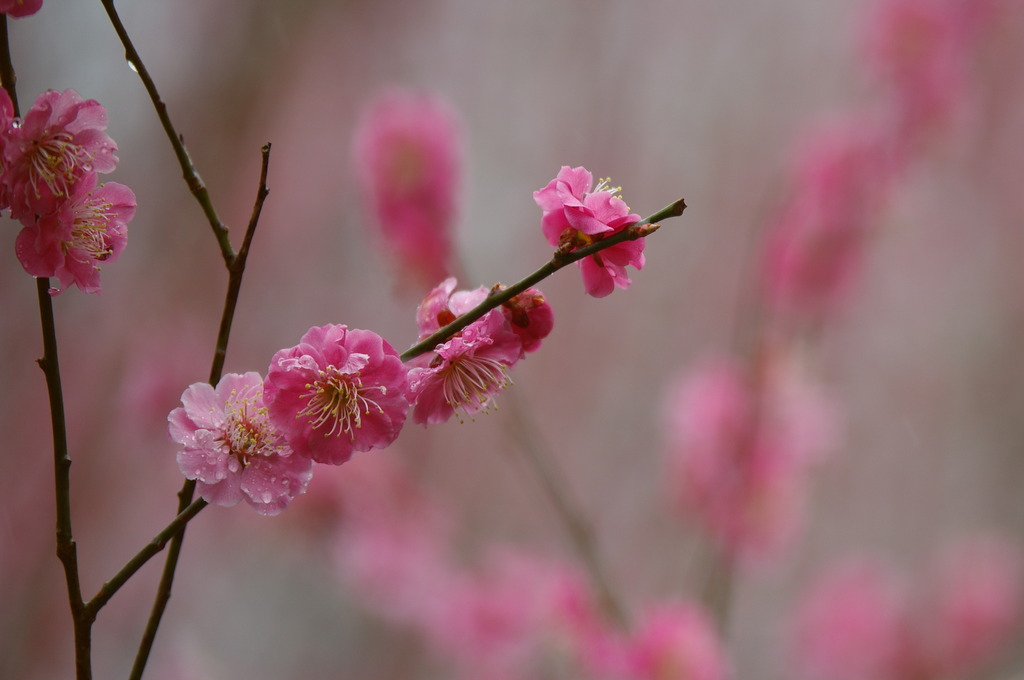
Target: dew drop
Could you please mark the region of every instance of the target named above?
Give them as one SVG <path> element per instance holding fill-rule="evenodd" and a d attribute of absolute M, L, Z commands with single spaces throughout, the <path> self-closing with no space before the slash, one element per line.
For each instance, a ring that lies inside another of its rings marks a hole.
<path fill-rule="evenodd" d="M 137 73 L 140 71 L 139 70 L 137 66 L 131 59 L 127 59 L 126 62 L 128 66 L 133 72 Z"/>
<path fill-rule="evenodd" d="M 272 494 L 268 491 L 264 491 L 261 497 L 263 502 L 265 503 L 269 503 L 271 502 L 273 498 Z"/>

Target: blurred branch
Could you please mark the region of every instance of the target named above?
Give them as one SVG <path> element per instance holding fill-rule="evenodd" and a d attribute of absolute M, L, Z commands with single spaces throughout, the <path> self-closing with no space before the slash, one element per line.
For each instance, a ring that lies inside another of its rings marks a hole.
<path fill-rule="evenodd" d="M 528 415 L 514 392 L 507 394 L 506 404 L 510 406 L 511 422 L 506 421 L 512 434 L 519 442 L 519 449 L 531 470 L 539 481 L 543 491 L 554 508 L 588 574 L 592 585 L 596 591 L 600 606 L 605 615 L 616 624 L 623 628 L 629 626 L 626 611 L 612 589 L 600 561 L 592 530 L 583 513 L 568 493 L 569 484 L 566 474 L 549 448 L 544 445 L 534 433 L 539 432 L 536 424 L 528 421 Z"/>
<path fill-rule="evenodd" d="M 403 361 L 407 361 L 429 351 L 486 314 L 567 265 L 622 242 L 639 239 L 649 235 L 658 229 L 660 220 L 681 215 L 687 206 L 682 198 L 663 209 L 613 235 L 581 248 L 567 252 L 556 251 L 551 260 L 537 270 L 520 281 L 506 288 L 494 288 L 479 305 L 408 349 L 399 356 Z"/>
<path fill-rule="evenodd" d="M 149 95 L 162 126 L 170 142 L 182 171 L 184 180 L 202 209 L 217 240 L 226 266 L 230 267 L 235 256 L 228 235 L 228 228 L 218 217 L 207 188 L 191 160 L 181 135 L 177 132 L 170 119 L 166 105 L 162 100 L 154 83 L 131 40 L 114 6 L 113 0 L 101 0 L 111 22 L 125 50 L 125 56 L 129 65 L 140 77 Z"/>

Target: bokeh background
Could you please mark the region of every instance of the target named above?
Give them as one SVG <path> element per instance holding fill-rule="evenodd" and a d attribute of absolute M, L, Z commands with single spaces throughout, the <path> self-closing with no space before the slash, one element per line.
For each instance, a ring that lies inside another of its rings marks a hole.
<path fill-rule="evenodd" d="M 351 164 L 351 137 L 362 106 L 388 85 L 427 89 L 447 99 L 463 121 L 465 154 L 456 242 L 471 286 L 516 281 L 549 257 L 532 194 L 567 163 L 613 179 L 634 211 L 646 215 L 684 195 L 690 208 L 647 241 L 647 264 L 630 289 L 600 300 L 586 297 L 575 271 L 563 271 L 541 285 L 556 313 L 555 333 L 513 373 L 515 397 L 568 475 L 567 493 L 587 512 L 614 589 L 628 602 L 702 596 L 712 567 L 706 540 L 672 508 L 660 425 L 668 380 L 708 355 L 733 350 L 755 287 L 758 245 L 787 193 L 794 148 L 816 123 L 884 95 L 864 70 L 861 40 L 869 3 L 735 0 L 398 1 L 137 0 L 119 9 L 237 245 L 255 195 L 261 144 L 273 142 L 268 198 L 246 274 L 225 370 L 262 372 L 276 349 L 293 345 L 309 326 L 331 323 L 374 329 L 401 349 L 415 341 L 414 309 L 424 291 L 402 285 L 373 228 Z M 1024 231 L 1024 14 L 1010 2 L 970 53 L 964 106 L 918 155 L 875 219 L 863 271 L 846 305 L 815 342 L 815 370 L 842 417 L 837 451 L 815 474 L 804 534 L 782 557 L 738 577 L 725 639 L 737 678 L 789 678 L 784 627 L 795 600 L 821 567 L 850 552 L 880 555 L 911 574 L 950 538 L 990 530 L 1017 539 L 1024 529 L 1024 362 Z M 213 237 L 185 185 L 144 91 L 98 3 L 47 0 L 39 14 L 9 24 L 22 108 L 44 89 L 73 89 L 106 105 L 121 164 L 110 179 L 131 185 L 140 204 L 123 258 L 104 269 L 102 296 L 69 291 L 55 299 L 71 443 L 74 521 L 85 588 L 90 593 L 171 518 L 181 480 L 164 422 L 186 386 L 207 376 L 226 280 Z M 447 673 L 410 631 L 383 624 L 340 581 L 315 530 L 317 487 L 347 474 L 345 466 L 314 477 L 311 492 L 278 518 L 259 518 L 246 507 L 206 509 L 190 526 L 172 601 L 156 645 L 149 678 L 433 678 Z M 0 678 L 67 678 L 73 663 L 63 577 L 53 553 L 52 464 L 34 285 L 14 256 L 15 223 L 7 223 L 8 247 L 0 262 L 0 432 Z M 574 560 L 563 529 L 509 437 L 506 410 L 425 430 L 411 424 L 391 450 L 365 455 L 394 457 L 456 517 L 459 555 L 471 564 L 495 541 Z M 156 559 L 102 613 L 94 632 L 96 677 L 126 675 L 159 569 Z M 1020 653 L 1001 668 L 1005 678 L 1024 667 Z"/>

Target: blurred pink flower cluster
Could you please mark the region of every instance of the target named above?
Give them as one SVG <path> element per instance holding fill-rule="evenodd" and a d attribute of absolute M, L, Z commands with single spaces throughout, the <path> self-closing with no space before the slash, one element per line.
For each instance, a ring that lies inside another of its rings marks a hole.
<path fill-rule="evenodd" d="M 454 518 L 411 477 L 396 457 L 361 458 L 323 489 L 326 515 L 336 519 L 333 554 L 342 581 L 367 609 L 388 621 L 412 628 L 435 654 L 453 664 L 457 678 L 524 680 L 555 668 L 595 680 L 723 680 L 729 676 L 721 644 L 700 608 L 690 603 L 661 604 L 639 613 L 635 625 L 622 626 L 612 623 L 599 609 L 587 582 L 572 566 L 505 547 L 491 547 L 482 563 L 473 568 L 460 564 L 453 554 Z"/>
<path fill-rule="evenodd" d="M 0 0 L 0 14 L 5 14 L 14 18 L 27 16 L 35 13 L 41 8 L 42 0 Z"/>
<path fill-rule="evenodd" d="M 98 185 L 98 173 L 109 173 L 116 168 L 115 144 L 105 131 L 107 121 L 106 110 L 95 100 L 84 100 L 74 90 L 50 91 L 41 94 L 23 118 L 15 117 L 13 103 L 5 90 L 0 95 L 0 156 L 2 160 L 0 179 L 0 208 L 9 209 L 11 217 L 24 225 L 15 242 L 16 254 L 26 272 L 35 277 L 57 277 L 62 287 L 50 290 L 55 295 L 73 284 L 89 294 L 99 292 L 101 263 L 115 261 L 125 247 L 127 236 L 127 223 L 135 216 L 136 198 L 129 188 L 113 182 Z"/>
<path fill-rule="evenodd" d="M 727 555 L 747 560 L 777 555 L 791 540 L 801 523 L 807 472 L 828 450 L 835 438 L 834 416 L 827 400 L 806 377 L 792 357 L 772 356 L 749 368 L 723 357 L 679 376 L 667 400 L 667 444 L 674 487 L 681 509 L 697 518 Z"/>
<path fill-rule="evenodd" d="M 795 626 L 795 661 L 802 678 L 814 680 L 950 680 L 975 676 L 997 660 L 1019 633 L 1024 608 L 1021 554 L 1004 540 L 989 537 L 971 539 L 952 545 L 933 566 L 928 579 L 915 578 L 912 589 L 875 563 L 853 561 L 836 567 L 811 588 L 798 610 Z"/>

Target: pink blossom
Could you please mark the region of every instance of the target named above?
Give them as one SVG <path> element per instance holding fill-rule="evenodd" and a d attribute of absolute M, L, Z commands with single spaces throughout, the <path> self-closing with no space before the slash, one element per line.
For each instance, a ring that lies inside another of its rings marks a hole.
<path fill-rule="evenodd" d="M 859 562 L 846 565 L 829 574 L 807 594 L 798 611 L 795 627 L 797 665 L 801 676 L 810 680 L 895 680 L 896 665 L 906 636 L 904 616 L 905 601 L 887 572 L 874 565 Z"/>
<path fill-rule="evenodd" d="M 867 22 L 863 47 L 866 59 L 880 79 L 891 88 L 894 103 L 904 143 L 921 137 L 922 133 L 948 120 L 957 107 L 965 100 L 971 51 L 981 28 L 995 16 L 996 0 L 876 0 Z"/>
<path fill-rule="evenodd" d="M 451 234 L 456 217 L 456 201 L 461 161 L 461 128 L 456 116 L 449 106 L 438 97 L 431 94 L 392 89 L 372 101 L 363 112 L 354 135 L 353 148 L 359 179 L 387 247 L 397 259 L 401 267 L 423 281 L 435 281 L 447 274 L 451 255 Z"/>
<path fill-rule="evenodd" d="M 511 331 L 508 322 L 500 310 L 494 309 L 434 349 L 434 357 L 428 365 L 412 367 L 409 372 L 410 397 L 414 404 L 413 421 L 423 425 L 445 423 L 458 410 L 471 415 L 488 409 L 492 403 L 492 397 L 510 384 L 506 371 L 519 360 L 522 354 L 522 344 L 517 335 Z"/>
<path fill-rule="evenodd" d="M 0 13 L 13 17 L 22 17 L 34 14 L 41 8 L 42 0 L 0 0 Z"/>
<path fill-rule="evenodd" d="M 982 537 L 954 544 L 937 564 L 933 613 L 924 622 L 930 624 L 930 647 L 936 658 L 936 665 L 948 670 L 952 674 L 964 676 L 979 671 L 1010 643 L 1024 621 L 1024 583 L 1022 577 L 1022 555 L 1017 547 L 995 537 Z"/>
<path fill-rule="evenodd" d="M 173 410 L 168 417 L 170 437 L 183 447 L 177 454 L 178 465 L 186 478 L 196 480 L 199 493 L 208 502 L 223 506 L 232 506 L 244 499 L 263 515 L 274 515 L 283 511 L 294 497 L 304 492 L 312 473 L 312 464 L 308 459 L 293 455 L 283 436 L 271 423 L 264 401 L 262 377 L 254 371 L 243 375 L 226 373 L 215 388 L 205 383 L 192 384 L 182 395 L 182 406 Z"/>
<path fill-rule="evenodd" d="M 746 373 L 738 364 L 724 359 L 708 363 L 677 379 L 666 402 L 668 452 L 672 473 L 681 508 L 699 520 L 728 554 L 744 558 L 767 557 L 778 553 L 791 540 L 800 526 L 806 471 L 827 449 L 834 429 L 830 408 L 789 357 L 771 357 Z"/>
<path fill-rule="evenodd" d="M 868 118 L 850 118 L 819 128 L 808 137 L 798 155 L 792 183 L 792 193 L 769 234 L 764 271 L 768 300 L 776 309 L 798 317 L 815 319 L 833 314 L 844 300 L 860 272 L 873 214 L 886 198 L 898 165 L 890 150 L 891 145 L 881 137 L 878 122 Z"/>
<path fill-rule="evenodd" d="M 117 165 L 116 145 L 106 133 L 107 115 L 104 107 L 94 100 L 83 100 L 77 92 L 69 89 L 62 92 L 49 90 L 39 96 L 21 122 L 13 127 L 3 148 L 4 170 L 2 184 L 14 219 L 31 222 L 35 215 L 44 216 L 54 212 L 60 203 L 72 195 L 76 184 L 92 173 L 110 173 Z"/>
<path fill-rule="evenodd" d="M 796 659 L 801 676 L 810 680 L 938 680 L 969 677 L 982 671 L 1007 649 L 1020 628 L 1024 593 L 1019 549 L 1007 543 L 990 537 L 953 544 L 943 558 L 914 579 L 910 588 L 880 567 L 863 562 L 844 563 L 825 575 L 806 595 L 795 620 Z"/>
<path fill-rule="evenodd" d="M 101 265 L 115 261 L 123 250 L 127 240 L 127 224 L 134 216 L 136 208 L 135 194 L 127 187 L 111 182 L 96 187 L 96 174 L 91 172 L 70 188 L 71 193 L 66 200 L 58 204 L 55 212 L 37 217 L 20 232 L 15 245 L 16 253 L 26 272 L 35 277 L 57 277 L 62 287 L 50 291 L 54 295 L 71 285 L 76 285 L 86 293 L 98 293 L 101 289 L 100 279 Z"/>
<path fill-rule="evenodd" d="M 661 605 L 646 614 L 631 637 L 628 648 L 628 677 L 638 680 L 722 680 L 728 676 L 724 654 L 717 636 L 706 616 L 694 606 L 686 604 Z"/>
<path fill-rule="evenodd" d="M 449 277 L 429 292 L 417 308 L 416 317 L 420 340 L 424 339 L 483 302 L 487 295 L 487 289 L 482 287 L 472 290 L 455 291 L 457 280 L 453 277 Z"/>
<path fill-rule="evenodd" d="M 266 400 L 272 422 L 281 430 L 296 453 L 322 463 L 338 465 L 348 461 L 353 452 L 387 447 L 396 439 L 404 423 L 409 405 L 405 395 L 408 388 L 407 372 L 396 351 L 389 343 L 372 331 L 347 328 L 343 325 L 326 325 L 309 329 L 296 346 L 278 351 L 272 358 L 267 377 Z"/>
<path fill-rule="evenodd" d="M 542 340 L 550 334 L 554 324 L 554 316 L 552 308 L 545 298 L 542 292 L 534 288 L 529 288 L 502 305 L 502 311 L 509 323 L 511 330 L 520 338 L 524 352 L 532 352 L 538 350 Z"/>
<path fill-rule="evenodd" d="M 545 237 L 552 246 L 579 248 L 617 233 L 640 220 L 640 215 L 630 213 L 628 205 L 617 195 L 619 188 L 608 188 L 608 180 L 603 180 L 594 188 L 592 174 L 583 167 L 563 166 L 556 177 L 543 188 L 534 193 L 534 199 L 542 211 L 542 227 Z M 624 289 L 631 284 L 624 267 L 631 265 L 639 270 L 644 266 L 644 238 L 619 243 L 577 262 L 581 270 L 586 292 L 595 297 L 605 297 L 617 287 Z"/>

